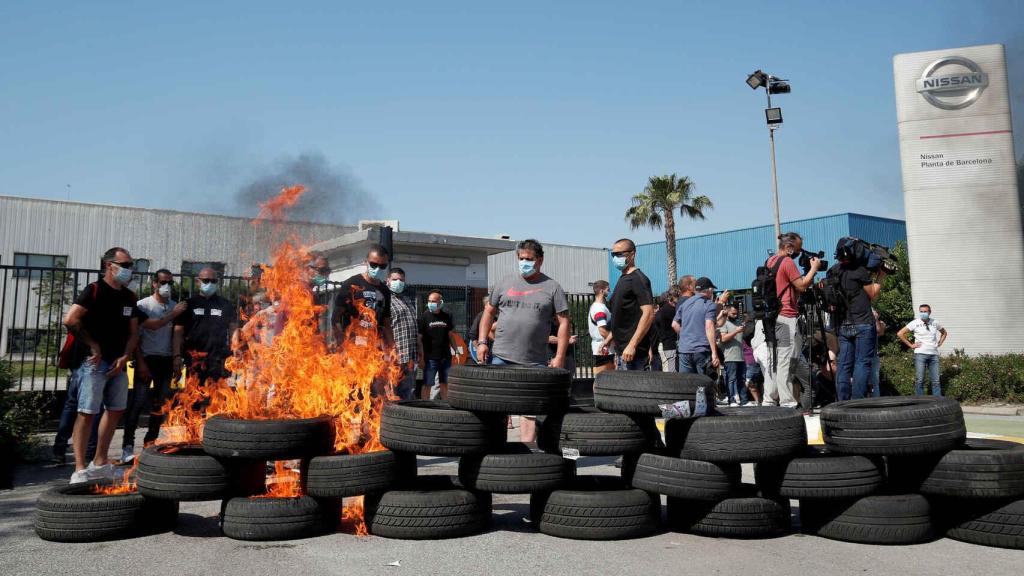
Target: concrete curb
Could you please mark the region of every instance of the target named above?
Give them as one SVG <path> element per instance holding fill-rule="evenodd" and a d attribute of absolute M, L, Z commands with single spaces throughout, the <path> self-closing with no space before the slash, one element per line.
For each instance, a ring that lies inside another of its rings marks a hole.
<path fill-rule="evenodd" d="M 1024 416 L 1024 406 L 1018 405 L 977 406 L 963 405 L 961 407 L 964 414 L 999 416 Z"/>

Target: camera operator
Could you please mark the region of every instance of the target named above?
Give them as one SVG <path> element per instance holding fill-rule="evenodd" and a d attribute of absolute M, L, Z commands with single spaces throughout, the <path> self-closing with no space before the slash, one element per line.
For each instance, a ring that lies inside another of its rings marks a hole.
<path fill-rule="evenodd" d="M 837 252 L 839 287 L 845 300 L 845 306 L 838 321 L 839 354 L 836 378 L 836 395 L 838 401 L 865 398 L 868 393 L 868 384 L 871 379 L 873 364 L 878 353 L 878 334 L 875 317 L 870 304 L 880 295 L 886 269 L 880 267 L 874 274 L 861 259 L 845 259 Z"/>
<path fill-rule="evenodd" d="M 768 345 L 762 341 L 754 349 L 755 357 L 761 366 L 764 377 L 764 392 L 761 405 L 769 406 L 777 404 L 786 407 L 796 407 L 798 402 L 790 380 L 793 360 L 801 351 L 801 337 L 798 324 L 800 294 L 810 287 L 821 264 L 819 257 L 810 257 L 807 273 L 801 276 L 793 259 L 802 253 L 802 237 L 793 231 L 779 235 L 778 253 L 767 260 L 765 267 L 775 269 L 776 292 L 782 306 L 775 322 L 776 358 L 774 362 Z"/>

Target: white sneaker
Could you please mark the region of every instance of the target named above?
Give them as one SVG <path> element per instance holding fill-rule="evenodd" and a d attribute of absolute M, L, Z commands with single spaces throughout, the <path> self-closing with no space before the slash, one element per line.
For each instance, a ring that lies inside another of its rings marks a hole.
<path fill-rule="evenodd" d="M 84 471 L 86 474 L 89 480 L 113 480 L 116 474 L 116 469 L 112 464 L 108 463 L 101 466 L 98 466 L 92 461 Z"/>
<path fill-rule="evenodd" d="M 737 402 L 731 402 L 729 405 L 729 407 L 738 407 L 739 405 L 739 403 Z"/>
<path fill-rule="evenodd" d="M 759 405 L 756 401 L 751 400 L 744 404 L 743 406 L 750 407 L 755 407 Z"/>
<path fill-rule="evenodd" d="M 800 405 L 796 402 L 786 402 L 788 403 L 783 403 L 782 402 L 781 407 L 786 408 L 796 408 Z"/>
<path fill-rule="evenodd" d="M 122 449 L 121 460 L 120 459 L 121 464 L 128 464 L 132 462 L 135 457 L 134 450 L 134 446 L 127 446 Z"/>
<path fill-rule="evenodd" d="M 70 485 L 85 483 L 90 481 L 87 468 L 82 470 L 76 471 L 71 475 L 69 483 Z"/>

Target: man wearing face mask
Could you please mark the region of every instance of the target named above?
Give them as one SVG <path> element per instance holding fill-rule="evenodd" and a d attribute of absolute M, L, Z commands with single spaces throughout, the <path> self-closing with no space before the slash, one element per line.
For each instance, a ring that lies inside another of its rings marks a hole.
<path fill-rule="evenodd" d="M 395 392 L 403 400 L 413 399 L 415 392 L 415 378 L 417 362 L 423 367 L 423 352 L 418 333 L 416 304 L 414 290 L 407 290 L 405 270 L 396 266 L 391 269 L 388 282 L 388 287 L 392 294 L 391 322 L 398 358 L 402 371 L 402 378 Z"/>
<path fill-rule="evenodd" d="M 526 239 L 517 244 L 517 253 L 519 274 L 504 278 L 497 283 L 484 310 L 477 336 L 477 358 L 481 363 L 544 366 L 564 368 L 570 337 L 567 299 L 561 285 L 541 272 L 544 255 L 542 244 L 532 239 Z M 520 441 L 531 442 L 535 440 L 535 421 L 530 417 L 521 418 Z M 548 344 L 552 318 L 557 318 L 558 325 L 554 357 L 549 358 Z M 493 353 L 487 343 L 492 323 L 499 309 L 500 319 L 494 338 Z"/>
<path fill-rule="evenodd" d="M 924 384 L 925 373 L 928 372 L 931 382 L 932 395 L 941 396 L 940 379 L 939 349 L 943 344 L 947 336 L 947 331 L 931 315 L 931 306 L 923 303 L 919 308 L 918 317 L 909 323 L 897 333 L 898 338 L 907 346 L 914 350 L 915 370 L 915 395 L 926 395 Z M 913 333 L 915 341 L 911 342 L 907 337 L 908 333 Z"/>
<path fill-rule="evenodd" d="M 168 269 L 160 269 L 154 274 L 151 284 L 153 294 L 138 301 L 137 306 L 145 318 L 141 325 L 139 344 L 135 352 L 134 386 L 129 395 L 129 402 L 124 424 L 121 462 L 126 463 L 133 459 L 136 433 L 139 418 L 144 407 L 149 406 L 149 425 L 142 444 L 146 447 L 158 438 L 162 417 L 159 413 L 163 404 L 169 396 L 172 377 L 172 344 L 173 328 L 172 321 L 187 309 L 186 303 L 176 303 L 172 297 L 173 275 Z"/>
<path fill-rule="evenodd" d="M 220 282 L 218 274 L 214 269 L 207 267 L 201 270 L 197 281 L 200 292 L 186 300 L 186 309 L 175 321 L 173 344 L 174 353 L 173 366 L 174 374 L 179 374 L 183 361 L 189 370 L 198 376 L 201 385 L 209 379 L 218 380 L 230 376 L 223 363 L 231 354 L 230 344 L 237 330 L 237 318 L 235 306 L 228 300 L 217 293 Z"/>
<path fill-rule="evenodd" d="M 386 283 L 389 255 L 386 249 L 378 244 L 372 244 L 368 250 L 363 271 L 349 278 L 342 283 L 335 301 L 332 321 L 339 346 L 346 345 L 345 331 L 352 322 L 357 321 L 365 328 L 375 326 L 387 349 L 393 346 L 394 340 L 391 318 L 392 314 L 392 294 Z M 365 314 L 360 310 L 358 303 L 363 304 L 370 311 Z M 355 343 L 362 344 L 357 336 Z"/>
<path fill-rule="evenodd" d="M 443 310 L 444 302 L 440 291 L 434 290 L 429 293 L 426 312 L 419 318 L 418 331 L 420 347 L 423 351 L 426 364 L 424 366 L 424 385 L 422 391 L 422 399 L 447 399 L 448 372 L 451 365 L 451 349 L 457 346 L 454 337 L 454 323 L 451 316 Z M 435 375 L 438 381 L 435 386 Z"/>
<path fill-rule="evenodd" d="M 650 362 L 649 358 L 652 342 L 650 331 L 656 312 L 650 280 L 646 276 L 635 264 L 636 249 L 632 239 L 620 239 L 612 247 L 612 264 L 623 273 L 616 283 L 610 302 L 613 341 L 620 363 L 620 369 L 631 370 L 647 370 Z"/>
<path fill-rule="evenodd" d="M 114 477 L 114 469 L 108 460 L 107 453 L 120 416 L 127 406 L 128 380 L 125 370 L 138 342 L 138 327 L 141 314 L 136 304 L 138 298 L 126 287 L 131 281 L 134 262 L 126 249 L 115 247 L 104 253 L 101 262 L 104 273 L 102 278 L 84 288 L 62 321 L 74 339 L 76 369 L 75 376 L 78 380 L 78 412 L 72 436 L 76 468 L 69 482 L 73 484 Z M 102 408 L 106 408 L 99 423 L 96 452 L 92 462 L 86 463 L 86 451 L 94 420 Z"/>

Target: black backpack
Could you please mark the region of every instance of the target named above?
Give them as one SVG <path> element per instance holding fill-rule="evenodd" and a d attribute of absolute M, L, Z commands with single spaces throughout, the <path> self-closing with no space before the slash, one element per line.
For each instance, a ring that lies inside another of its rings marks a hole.
<path fill-rule="evenodd" d="M 825 279 L 821 283 L 825 312 L 831 316 L 833 326 L 839 326 L 846 317 L 849 306 L 849 297 L 846 293 L 842 283 L 844 271 L 840 263 L 835 264 L 827 271 Z"/>
<path fill-rule="evenodd" d="M 786 256 L 782 255 L 773 266 L 767 267 L 767 261 L 756 269 L 756 276 L 751 286 L 752 292 L 752 307 L 756 318 L 766 322 L 774 322 L 782 308 L 781 299 L 778 294 L 776 280 L 777 274 Z"/>

